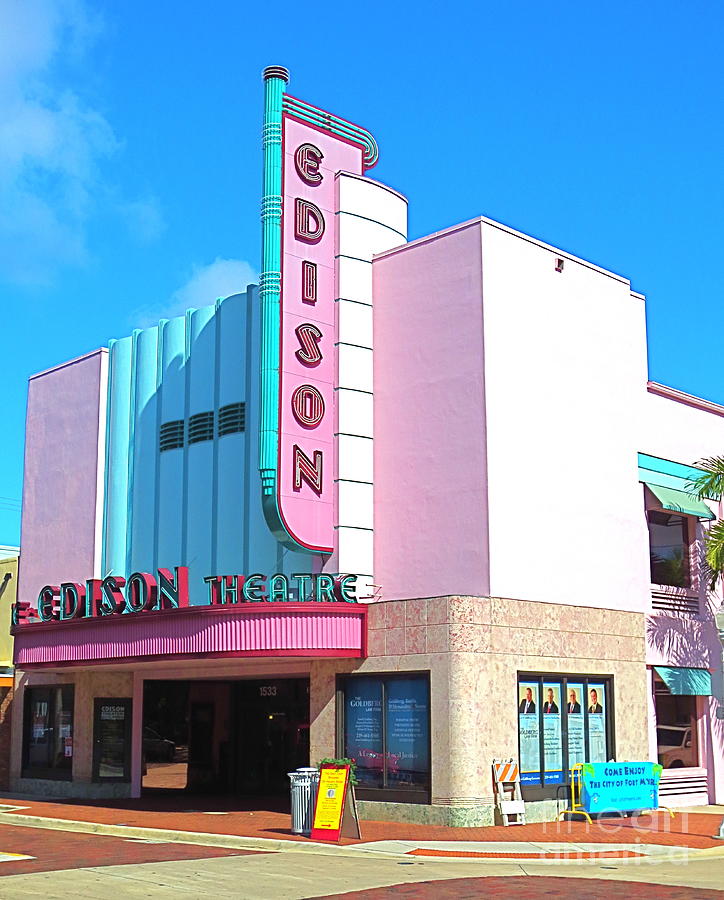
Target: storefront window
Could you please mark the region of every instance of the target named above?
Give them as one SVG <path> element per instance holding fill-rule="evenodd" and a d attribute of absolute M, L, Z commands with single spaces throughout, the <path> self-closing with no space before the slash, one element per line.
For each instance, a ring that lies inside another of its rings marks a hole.
<path fill-rule="evenodd" d="M 654 682 L 654 698 L 657 727 L 657 746 L 658 762 L 666 769 L 698 767 L 700 763 L 697 736 L 697 696 L 672 694 L 666 684 L 656 674 Z"/>
<path fill-rule="evenodd" d="M 689 521 L 687 517 L 654 510 L 650 510 L 648 514 L 651 572 L 651 581 L 655 584 L 684 588 L 691 587 L 689 560 Z"/>
<path fill-rule="evenodd" d="M 368 790 L 371 795 L 380 796 L 380 791 L 395 795 L 395 799 L 408 799 L 417 802 L 428 802 L 430 777 L 429 688 L 428 676 L 351 677 L 343 680 L 341 694 L 344 721 L 342 755 L 354 759 L 357 764 L 358 791 L 362 798 Z"/>
<path fill-rule="evenodd" d="M 29 777 L 71 779 L 73 748 L 73 685 L 46 687 L 30 687 L 25 690 L 24 743 L 24 776 Z"/>
<path fill-rule="evenodd" d="M 584 676 L 547 676 L 535 674 L 527 675 L 520 674 L 518 682 L 518 719 L 521 783 L 532 788 L 545 788 L 570 782 L 570 767 L 577 763 L 605 761 L 613 756 L 613 722 L 607 711 L 607 701 L 610 696 L 611 680 Z"/>

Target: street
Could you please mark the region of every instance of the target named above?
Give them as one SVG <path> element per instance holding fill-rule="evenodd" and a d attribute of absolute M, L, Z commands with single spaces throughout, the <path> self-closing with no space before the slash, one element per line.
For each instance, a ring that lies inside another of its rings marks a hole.
<path fill-rule="evenodd" d="M 607 900 L 644 898 L 671 900 L 719 898 L 724 878 L 724 850 L 697 851 L 687 862 L 603 860 L 579 863 L 539 863 L 407 858 L 344 847 L 332 856 L 286 849 L 280 852 L 249 851 L 191 844 L 159 842 L 13 826 L 0 826 L 0 894 L 3 900 L 73 898 L 80 900 L 107 900 L 119 898 L 248 898 L 252 900 L 299 900 L 345 896 L 352 900 L 385 900 L 394 896 L 419 900 L 484 897 L 533 898 L 544 897 L 591 900 L 605 896 Z M 8 854 L 24 854 L 35 859 L 19 859 Z"/>

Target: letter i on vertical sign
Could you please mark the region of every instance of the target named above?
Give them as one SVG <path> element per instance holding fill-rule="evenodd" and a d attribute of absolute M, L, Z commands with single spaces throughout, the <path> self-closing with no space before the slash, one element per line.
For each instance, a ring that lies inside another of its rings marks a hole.
<path fill-rule="evenodd" d="M 317 264 L 306 260 L 302 262 L 302 302 L 313 305 L 317 303 Z"/>

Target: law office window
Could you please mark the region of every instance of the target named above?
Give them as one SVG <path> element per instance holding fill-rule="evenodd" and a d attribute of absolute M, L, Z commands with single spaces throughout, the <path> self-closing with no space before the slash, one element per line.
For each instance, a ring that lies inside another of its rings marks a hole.
<path fill-rule="evenodd" d="M 651 583 L 674 587 L 687 588 L 692 587 L 690 559 L 690 517 L 656 510 L 648 510 L 648 523 L 650 550 Z"/>
<path fill-rule="evenodd" d="M 430 802 L 430 702 L 429 679 L 427 675 L 391 675 L 387 676 L 354 676 L 339 680 L 338 707 L 341 718 L 338 730 L 340 755 L 356 760 L 357 792 L 360 799 L 385 799 L 400 802 Z"/>
<path fill-rule="evenodd" d="M 74 690 L 72 684 L 43 687 L 30 687 L 25 690 L 23 758 L 23 776 L 29 777 L 71 780 L 72 776 L 73 738 L 73 712 Z"/>
<path fill-rule="evenodd" d="M 537 673 L 519 673 L 517 698 L 518 716 L 519 762 L 522 785 L 529 798 L 555 795 L 556 786 L 570 783 L 570 769 L 574 764 L 588 762 L 604 762 L 614 756 L 612 678 L 589 675 L 545 675 Z"/>

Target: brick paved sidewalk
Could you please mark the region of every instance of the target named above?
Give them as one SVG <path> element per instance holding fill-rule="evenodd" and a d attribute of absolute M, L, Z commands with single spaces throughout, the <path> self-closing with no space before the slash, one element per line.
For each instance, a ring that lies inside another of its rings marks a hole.
<path fill-rule="evenodd" d="M 16 810 L 18 814 L 50 818 L 158 829 L 232 835 L 259 838 L 304 841 L 308 839 L 291 833 L 288 808 L 283 801 L 254 798 L 247 804 L 242 798 L 174 796 L 160 794 L 131 801 L 116 801 L 112 806 L 105 803 L 23 800 L 0 797 L 0 806 L 27 807 Z M 589 825 L 582 821 L 504 827 L 464 828 L 369 821 L 362 821 L 362 839 L 364 843 L 386 840 L 429 841 L 544 842 L 647 844 L 667 846 L 683 846 L 693 849 L 724 847 L 723 843 L 712 838 L 719 825 L 719 817 L 704 813 L 679 813 L 672 819 L 664 813 L 632 819 L 611 818 Z M 344 839 L 343 844 L 355 844 L 360 842 Z"/>
<path fill-rule="evenodd" d="M 721 900 L 723 895 L 720 891 L 696 889 L 694 893 L 690 887 L 583 879 L 561 878 L 539 876 L 534 878 L 509 876 L 481 878 L 456 878 L 442 881 L 411 883 L 315 897 L 309 900 L 449 900 L 476 900 L 499 897 L 508 900 L 539 900 L 543 897 L 553 900 L 606 900 L 712 900 Z"/>
<path fill-rule="evenodd" d="M 34 858 L 28 859 L 10 859 L 0 863 L 0 877 L 98 866 L 121 865 L 228 857 L 259 855 L 259 851 L 221 848 L 178 843 L 154 843 L 116 837 L 14 827 L 0 824 L 0 851 L 7 854 L 24 854 Z"/>

